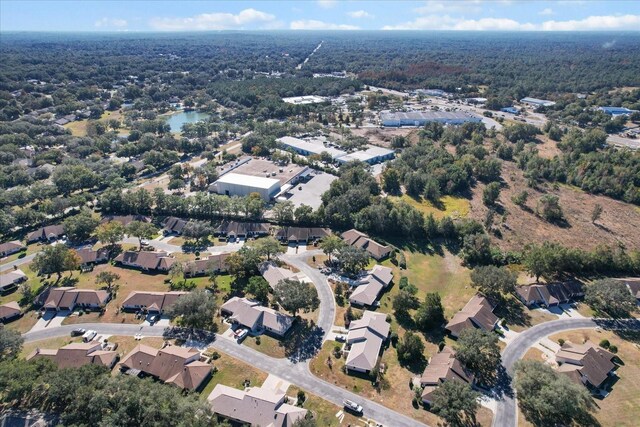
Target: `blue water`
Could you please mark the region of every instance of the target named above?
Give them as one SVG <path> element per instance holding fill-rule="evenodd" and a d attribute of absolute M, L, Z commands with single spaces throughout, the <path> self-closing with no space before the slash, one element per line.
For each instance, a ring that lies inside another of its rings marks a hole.
<path fill-rule="evenodd" d="M 200 121 L 206 120 L 210 115 L 210 114 L 194 111 L 185 112 L 183 111 L 173 114 L 167 118 L 167 122 L 170 126 L 172 132 L 180 132 L 183 124 L 188 123 L 194 123 Z"/>

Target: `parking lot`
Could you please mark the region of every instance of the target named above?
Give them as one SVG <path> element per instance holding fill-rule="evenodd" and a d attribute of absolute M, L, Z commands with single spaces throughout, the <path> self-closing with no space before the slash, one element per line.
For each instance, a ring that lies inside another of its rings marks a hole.
<path fill-rule="evenodd" d="M 299 184 L 292 188 L 289 192 L 292 196 L 287 199 L 290 201 L 297 207 L 303 204 L 310 206 L 314 209 L 316 209 L 322 204 L 321 195 L 329 189 L 331 183 L 338 178 L 336 176 L 326 173 L 320 173 L 307 182 Z"/>

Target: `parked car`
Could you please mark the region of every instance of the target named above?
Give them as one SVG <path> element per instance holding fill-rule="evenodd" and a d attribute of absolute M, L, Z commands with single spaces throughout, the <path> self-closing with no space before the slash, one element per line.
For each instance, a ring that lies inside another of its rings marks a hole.
<path fill-rule="evenodd" d="M 348 400 L 344 400 L 343 402 L 345 410 L 350 411 L 357 414 L 362 414 L 363 410 L 362 406 L 352 401 Z"/>
<path fill-rule="evenodd" d="M 93 340 L 96 337 L 97 333 L 95 330 L 89 330 L 85 332 L 83 336 L 82 335 L 83 342 L 89 342 Z"/>
<path fill-rule="evenodd" d="M 76 328 L 71 331 L 71 336 L 74 337 L 81 336 L 85 334 L 86 330 L 87 329 L 81 328 Z"/>
<path fill-rule="evenodd" d="M 155 322 L 156 324 L 161 318 L 160 314 L 156 314 L 149 317 L 149 322 L 152 326 Z"/>
<path fill-rule="evenodd" d="M 236 334 L 236 338 L 239 343 L 247 336 L 249 332 L 248 329 L 240 329 Z"/>
<path fill-rule="evenodd" d="M 346 336 L 344 335 L 336 335 L 335 338 L 336 341 L 341 342 L 346 342 Z"/>

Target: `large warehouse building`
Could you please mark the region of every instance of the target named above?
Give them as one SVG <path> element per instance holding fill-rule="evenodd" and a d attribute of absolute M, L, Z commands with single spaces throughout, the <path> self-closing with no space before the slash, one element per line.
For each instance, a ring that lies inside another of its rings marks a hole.
<path fill-rule="evenodd" d="M 327 152 L 334 159 L 338 158 L 347 154 L 346 152 L 332 147 L 326 146 L 320 142 L 312 142 L 289 136 L 285 136 L 278 139 L 277 141 L 281 143 L 286 147 L 292 149 L 299 154 L 306 156 L 313 155 L 319 155 L 323 152 Z"/>
<path fill-rule="evenodd" d="M 526 97 L 520 100 L 521 103 L 530 105 L 536 107 L 541 107 L 539 106 L 547 107 L 555 105 L 556 103 L 552 101 L 548 100 L 539 99 L 535 98 Z"/>
<path fill-rule="evenodd" d="M 380 115 L 382 125 L 388 127 L 415 126 L 423 126 L 430 122 L 439 122 L 443 124 L 456 125 L 462 124 L 468 122 L 482 122 L 481 117 L 466 112 L 424 111 L 426 112 L 416 111 L 408 112 L 387 112 Z"/>
<path fill-rule="evenodd" d="M 219 194 L 231 196 L 246 196 L 252 193 L 258 193 L 264 200 L 269 201 L 280 191 L 280 180 L 276 179 L 233 173 L 227 173 L 214 182 L 212 189 Z"/>

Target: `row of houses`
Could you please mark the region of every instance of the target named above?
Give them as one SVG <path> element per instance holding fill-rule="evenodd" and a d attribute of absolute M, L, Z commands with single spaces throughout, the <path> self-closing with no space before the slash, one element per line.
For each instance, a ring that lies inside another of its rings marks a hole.
<path fill-rule="evenodd" d="M 576 281 L 567 281 L 560 283 L 537 284 L 518 286 L 516 292 L 518 297 L 527 307 L 536 306 L 554 307 L 560 304 L 567 303 L 571 301 L 584 296 L 584 291 L 582 285 Z"/>
<path fill-rule="evenodd" d="M 84 343 L 72 343 L 58 349 L 45 349 L 37 348 L 25 358 L 26 360 L 39 359 L 45 359 L 50 360 L 61 369 L 66 368 L 77 368 L 89 364 L 93 364 L 106 367 L 112 369 L 118 359 L 118 355 L 116 351 L 103 349 L 102 343 L 95 341 Z"/>
<path fill-rule="evenodd" d="M 76 308 L 94 310 L 98 310 L 104 307 L 111 299 L 111 293 L 105 290 L 83 289 L 78 289 L 74 287 L 49 287 L 36 297 L 34 304 L 41 307 L 46 310 L 61 311 L 72 311 Z"/>

